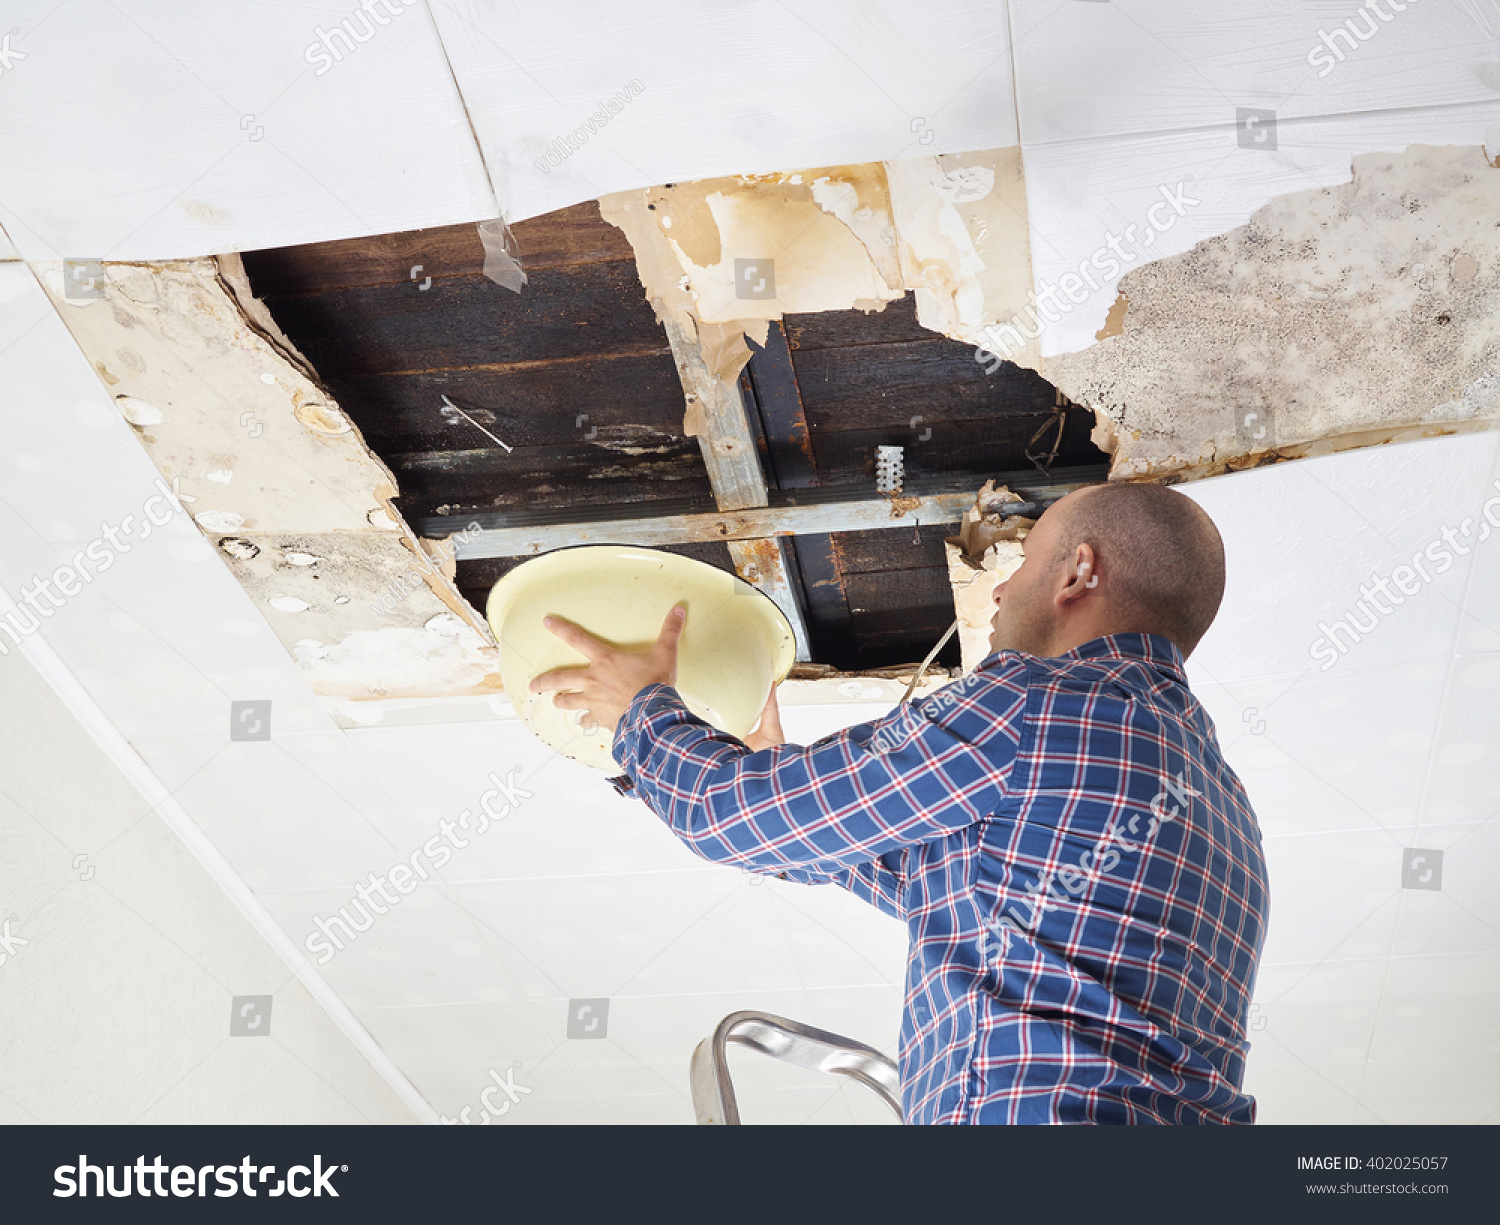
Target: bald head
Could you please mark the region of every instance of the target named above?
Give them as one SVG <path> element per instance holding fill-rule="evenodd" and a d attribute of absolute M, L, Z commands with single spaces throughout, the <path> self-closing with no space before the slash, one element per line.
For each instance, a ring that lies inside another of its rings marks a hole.
<path fill-rule="evenodd" d="M 1062 514 L 1055 526 L 1055 558 L 1064 563 L 1084 543 L 1092 548 L 1101 580 L 1108 584 L 1108 598 L 1117 614 L 1136 625 L 1136 631 L 1159 634 L 1172 640 L 1186 656 L 1196 647 L 1216 616 L 1225 588 L 1225 554 L 1221 536 L 1207 513 L 1190 498 L 1164 485 L 1122 483 L 1088 487 L 1058 502 L 1047 515 Z"/>
<path fill-rule="evenodd" d="M 1110 484 L 1077 490 L 1048 508 L 1024 542 L 1022 565 L 995 588 L 990 650 L 1013 649 L 1040 656 L 1060 656 L 1087 642 L 1111 634 L 1135 632 L 1162 636 L 1175 643 L 1185 658 L 1195 648 L 1217 613 L 1225 585 L 1225 559 L 1221 537 L 1208 515 L 1188 497 L 1162 485 Z"/>

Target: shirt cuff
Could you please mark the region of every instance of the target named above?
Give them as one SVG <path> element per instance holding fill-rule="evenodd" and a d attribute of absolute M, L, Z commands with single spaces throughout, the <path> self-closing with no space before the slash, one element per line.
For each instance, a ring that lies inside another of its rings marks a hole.
<path fill-rule="evenodd" d="M 624 773 L 607 780 L 618 794 L 627 795 L 637 792 L 632 772 L 633 750 L 644 720 L 646 705 L 659 694 L 681 704 L 681 697 L 674 688 L 661 682 L 647 686 L 638 692 L 617 724 L 611 746 L 611 755 Z"/>

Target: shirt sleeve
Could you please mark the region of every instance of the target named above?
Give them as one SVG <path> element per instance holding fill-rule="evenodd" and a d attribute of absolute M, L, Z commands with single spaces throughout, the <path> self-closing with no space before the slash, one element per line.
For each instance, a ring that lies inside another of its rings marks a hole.
<path fill-rule="evenodd" d="M 779 878 L 806 884 L 833 884 L 845 889 L 894 918 L 905 921 L 907 917 L 907 890 L 908 882 L 903 863 L 906 851 L 893 851 L 880 858 L 850 868 L 829 872 L 822 872 L 807 868 L 789 869 L 776 874 Z"/>
<path fill-rule="evenodd" d="M 947 836 L 994 812 L 1003 798 L 1019 740 L 1026 693 L 1024 666 L 1017 663 L 969 676 L 916 703 L 903 704 L 881 720 L 861 724 L 807 746 L 785 745 L 757 751 L 692 715 L 669 685 L 653 685 L 638 693 L 617 728 L 612 752 L 643 800 L 696 853 L 711 861 L 764 872 L 806 869 L 845 885 L 885 909 L 901 907 L 902 882 L 888 864 L 872 865 L 889 853 Z"/>

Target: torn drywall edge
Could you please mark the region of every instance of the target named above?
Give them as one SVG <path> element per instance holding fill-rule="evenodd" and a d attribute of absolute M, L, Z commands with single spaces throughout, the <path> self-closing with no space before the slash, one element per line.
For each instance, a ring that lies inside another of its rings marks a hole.
<path fill-rule="evenodd" d="M 323 706 L 337 725 L 347 729 L 381 726 L 401 726 L 518 720 L 509 698 L 498 692 L 459 695 L 364 698 L 319 694 Z M 831 670 L 828 675 L 811 678 L 788 678 L 778 688 L 778 703 L 783 706 L 848 706 L 886 701 L 894 709 L 919 665 L 913 664 L 905 668 L 884 669 L 866 673 L 847 673 Z M 928 696 L 956 678 L 944 668 L 932 667 L 914 691 L 914 700 Z"/>
<path fill-rule="evenodd" d="M 342 661 L 356 657 L 373 665 L 402 638 L 427 679 L 389 661 L 370 673 L 361 692 L 488 692 L 498 685 L 497 656 L 488 626 L 457 589 L 395 509 L 396 479 L 284 339 L 253 316 L 266 313 L 248 292 L 236 260 L 101 266 L 97 300 L 60 297 L 62 269 L 43 265 L 38 279 L 153 461 L 173 483 L 200 531 L 210 539 L 314 685 L 334 686 L 340 694 L 359 689 Z M 290 551 L 310 559 L 299 583 L 291 566 L 282 582 L 251 583 L 262 548 L 268 560 Z M 367 559 L 371 566 L 344 565 L 346 592 L 335 591 L 334 557 Z M 390 598 L 392 622 L 374 621 L 366 606 Z M 332 580 L 324 593 L 310 584 L 320 565 Z M 462 636 L 431 628 L 462 626 Z M 366 636 L 341 646 L 354 633 Z M 399 573 L 400 591 L 389 587 Z"/>
<path fill-rule="evenodd" d="M 269 344 L 277 350 L 313 384 L 321 383 L 312 365 L 280 328 L 262 301 L 253 294 L 241 257 L 237 252 L 214 257 L 220 281 L 239 306 L 248 324 L 259 330 Z"/>

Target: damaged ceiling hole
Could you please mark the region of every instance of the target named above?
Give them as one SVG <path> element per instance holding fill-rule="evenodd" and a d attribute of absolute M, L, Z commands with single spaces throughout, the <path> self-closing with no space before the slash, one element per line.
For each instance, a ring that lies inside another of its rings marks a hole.
<path fill-rule="evenodd" d="M 611 521 L 706 517 L 700 534 L 660 546 L 760 581 L 778 574 L 805 616 L 813 672 L 907 667 L 925 657 L 955 617 L 945 538 L 956 529 L 960 508 L 928 521 L 918 501 L 894 529 L 777 533 L 779 562 L 771 565 L 714 512 L 725 510 L 704 452 L 758 469 L 768 509 L 874 498 L 876 447 L 903 446 L 906 494 L 972 497 L 986 480 L 1014 473 L 1039 487 L 1104 480 L 1108 456 L 1091 441 L 1094 419 L 1035 372 L 1006 362 L 988 375 L 968 343 L 940 334 L 919 317 L 934 313 L 929 283 L 958 280 L 929 265 L 916 268 L 917 290 L 902 285 L 894 246 L 881 265 L 899 288 L 876 290 L 880 275 L 864 241 L 878 245 L 892 206 L 863 207 L 860 193 L 888 193 L 878 166 L 723 184 L 754 213 L 757 191 L 786 194 L 831 227 L 837 261 L 866 263 L 858 276 L 829 267 L 833 290 L 801 287 L 776 265 L 778 289 L 815 308 L 747 324 L 694 322 L 696 351 L 715 361 L 705 341 L 744 355 L 712 397 L 679 370 L 684 354 L 658 296 L 692 281 L 681 267 L 648 267 L 624 231 L 589 202 L 512 227 L 529 283 L 520 295 L 500 291 L 482 275 L 483 250 L 470 225 L 244 254 L 250 287 L 366 443 L 388 467 L 400 492 L 393 505 L 423 538 L 453 537 L 473 522 L 492 530 L 574 522 L 568 543 L 637 542 L 608 528 Z M 641 213 L 671 218 L 672 243 L 722 264 L 730 256 L 705 235 L 719 181 L 642 192 Z M 497 557 L 458 557 L 454 581 L 477 610 L 497 579 L 549 542 Z M 726 386 L 743 406 L 744 431 L 731 437 L 688 433 L 695 421 L 708 424 Z M 412 294 L 407 271 L 412 263 L 443 267 L 442 293 Z M 445 395 L 513 446 L 506 452 L 443 407 Z M 836 194 L 839 172 L 856 185 L 828 212 L 812 196 Z M 1056 482 L 1027 455 L 1040 431 Z M 957 667 L 960 644 L 952 642 L 938 663 Z M 836 302 L 846 283 L 860 299 L 858 308 Z M 847 225 L 877 230 L 858 240 Z"/>

